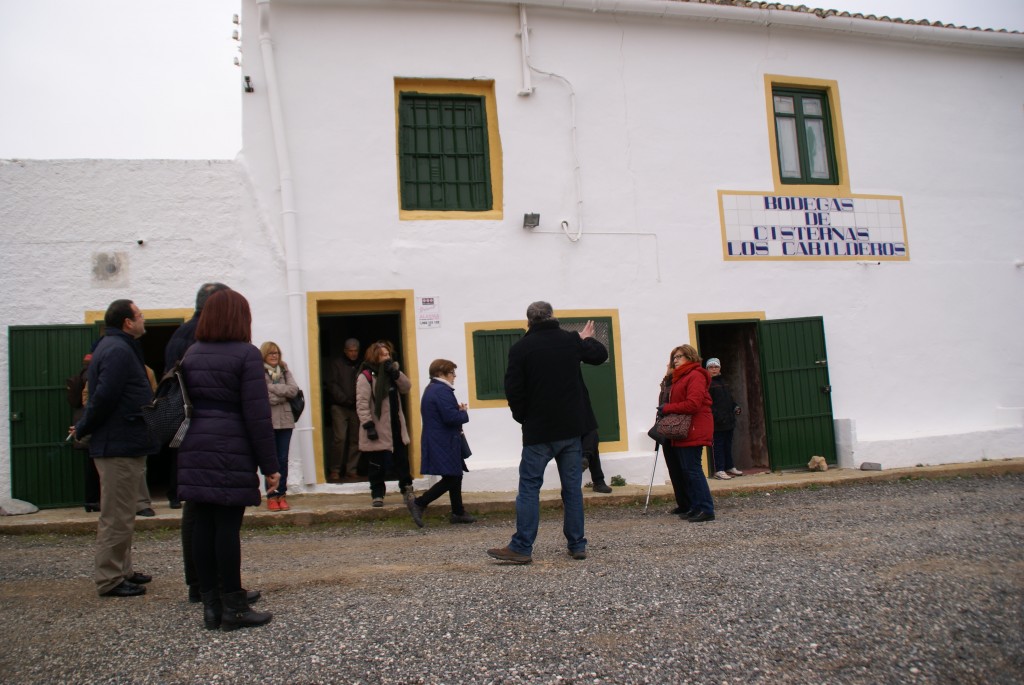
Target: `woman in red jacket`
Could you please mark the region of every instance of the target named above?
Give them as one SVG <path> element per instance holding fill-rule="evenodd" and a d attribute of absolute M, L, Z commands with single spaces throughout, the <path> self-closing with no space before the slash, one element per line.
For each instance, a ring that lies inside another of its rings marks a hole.
<path fill-rule="evenodd" d="M 711 380 L 710 374 L 701 366 L 701 360 L 695 348 L 690 345 L 682 345 L 672 350 L 665 380 L 671 382 L 670 400 L 659 408 L 661 414 L 688 414 L 694 416 L 687 438 L 673 441 L 665 449 L 667 459 L 676 459 L 686 474 L 691 511 L 679 515 L 691 522 L 701 522 L 715 520 L 714 505 L 701 463 L 702 448 L 713 444 L 714 424 L 711 411 L 712 401 L 708 391 Z"/>

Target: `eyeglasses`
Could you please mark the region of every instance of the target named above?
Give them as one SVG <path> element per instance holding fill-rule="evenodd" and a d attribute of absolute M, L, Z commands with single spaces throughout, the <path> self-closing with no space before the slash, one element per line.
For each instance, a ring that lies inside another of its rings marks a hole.
<path fill-rule="evenodd" d="M 281 353 L 279 351 L 276 351 L 272 352 L 268 352 L 267 354 L 268 358 L 270 356 L 280 356 Z"/>
<path fill-rule="evenodd" d="M 686 358 L 683 354 L 677 354 L 672 357 L 672 361 L 676 361 L 681 360 Z"/>

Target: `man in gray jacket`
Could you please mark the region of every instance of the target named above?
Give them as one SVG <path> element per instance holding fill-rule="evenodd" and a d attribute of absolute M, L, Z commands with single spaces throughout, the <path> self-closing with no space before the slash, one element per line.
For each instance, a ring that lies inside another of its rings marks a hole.
<path fill-rule="evenodd" d="M 152 401 L 152 393 L 138 340 L 145 332 L 145 317 L 132 300 L 112 301 L 105 314 L 105 334 L 95 350 L 87 373 L 89 393 L 84 415 L 69 431 L 79 437 L 90 436 L 89 449 L 100 477 L 101 495 L 96 545 L 94 578 L 100 596 L 127 597 L 145 594 L 143 584 L 151 581 L 152 577 L 134 570 L 131 553 L 139 482 L 144 472 L 146 455 L 155 451 L 155 445 L 143 419 L 141 407 Z"/>

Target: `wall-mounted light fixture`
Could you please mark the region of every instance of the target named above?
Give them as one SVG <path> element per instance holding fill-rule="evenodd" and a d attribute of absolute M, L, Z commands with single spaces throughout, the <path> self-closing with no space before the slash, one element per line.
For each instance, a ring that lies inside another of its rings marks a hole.
<path fill-rule="evenodd" d="M 523 221 L 523 229 L 533 229 L 538 227 L 540 222 L 540 215 L 537 213 L 525 213 Z"/>
<path fill-rule="evenodd" d="M 244 92 L 249 93 L 255 92 L 251 82 L 251 80 L 249 76 L 244 76 Z"/>

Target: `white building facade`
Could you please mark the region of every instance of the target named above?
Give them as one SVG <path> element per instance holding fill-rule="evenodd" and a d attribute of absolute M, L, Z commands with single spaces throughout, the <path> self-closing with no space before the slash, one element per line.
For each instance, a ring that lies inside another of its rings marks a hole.
<path fill-rule="evenodd" d="M 1024 333 L 1023 130 L 1024 36 L 787 10 L 660 0 L 489 2 L 245 0 L 241 14 L 244 150 L 234 163 L 7 162 L 2 168 L 5 235 L 18 256 L 5 275 L 8 326 L 83 324 L 117 297 L 133 297 L 151 319 L 188 317 L 196 286 L 219 279 L 242 291 L 254 305 L 256 342 L 274 338 L 308 391 L 309 407 L 293 440 L 291 487 L 358 491 L 366 485 L 326 485 L 324 463 L 331 444 L 322 377 L 346 337 L 392 339 L 415 386 L 406 408 L 418 439 L 418 400 L 435 357 L 458 363 L 457 396 L 470 403 L 468 490 L 513 489 L 521 435 L 500 394 L 501 354 L 524 326 L 526 305 L 548 299 L 567 327 L 594 318 L 613 358 L 587 377 L 601 426 L 604 473 L 646 482 L 654 446 L 646 436 L 671 347 L 687 342 L 716 358 L 745 412 L 737 429 L 736 464 L 741 468 L 793 468 L 819 453 L 843 467 L 878 462 L 885 468 L 1021 456 L 1024 446 L 1024 363 L 1013 353 Z M 44 268 L 63 263 L 42 301 L 33 287 Z M 17 414 L 13 376 L 0 401 Z M 10 457 L 0 465 L 0 486 L 12 481 Z"/>

